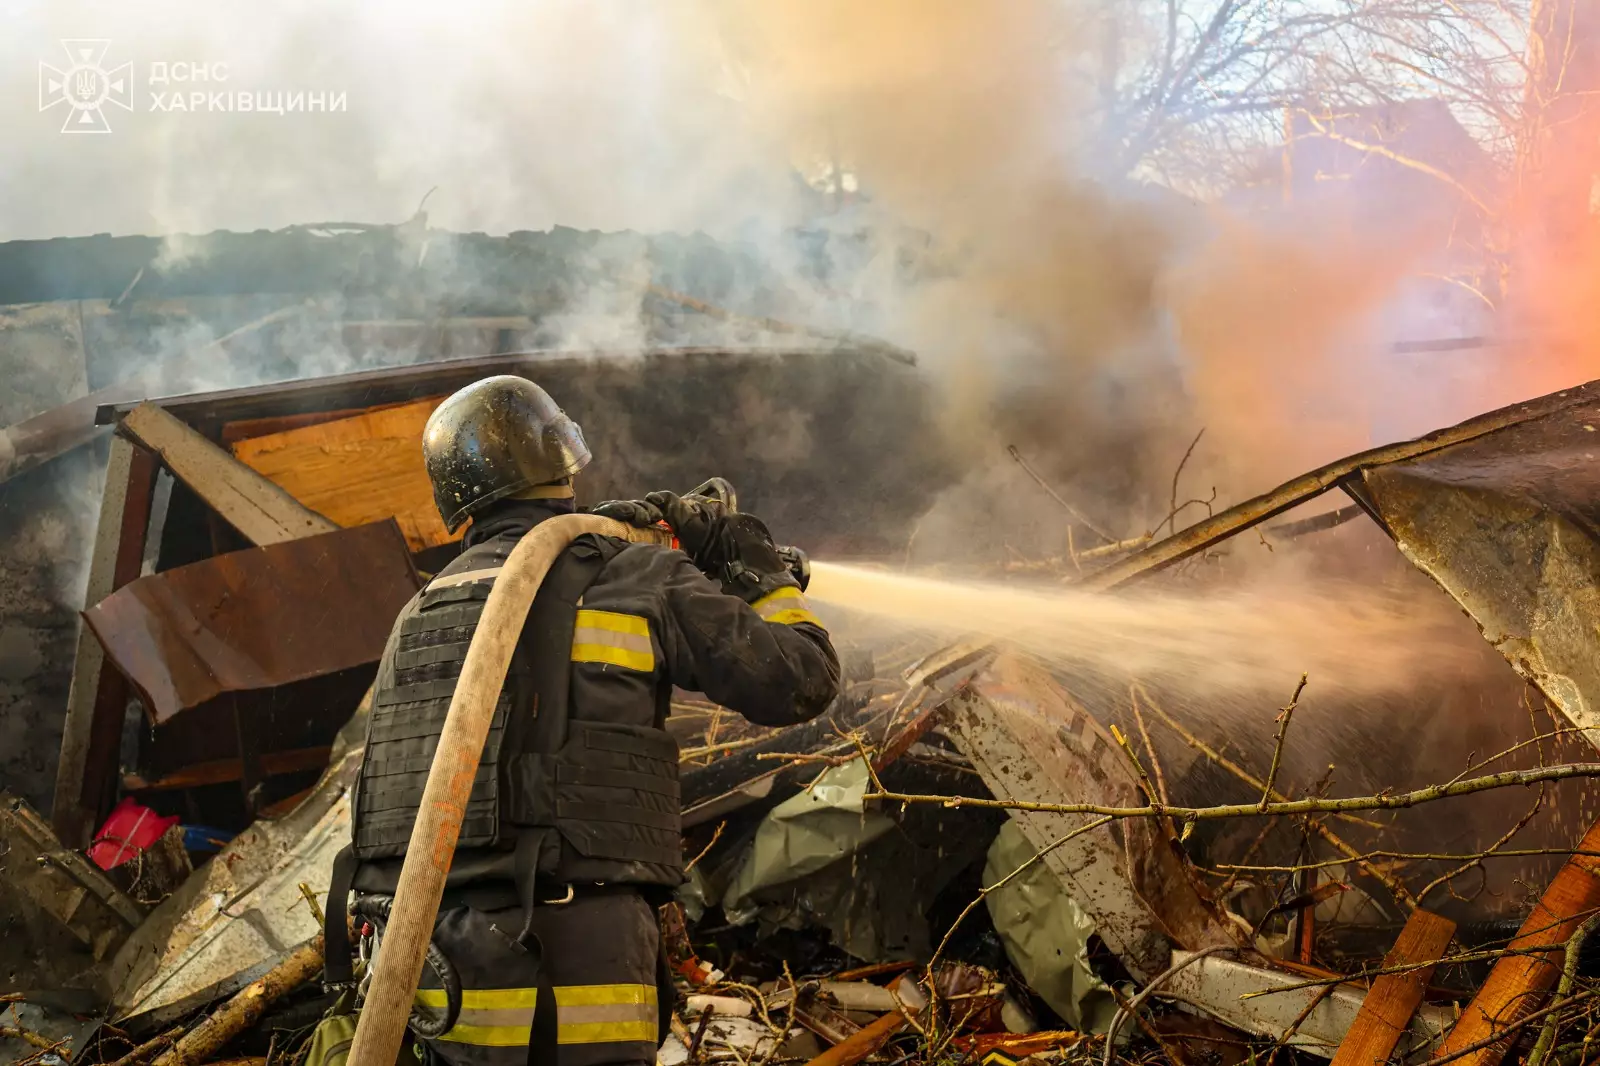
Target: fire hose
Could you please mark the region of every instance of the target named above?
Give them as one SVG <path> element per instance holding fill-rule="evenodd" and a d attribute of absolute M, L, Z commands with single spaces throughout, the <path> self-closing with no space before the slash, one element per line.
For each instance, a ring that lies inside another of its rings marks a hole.
<path fill-rule="evenodd" d="M 531 605 L 550 567 L 574 539 L 588 532 L 638 542 L 669 543 L 671 532 L 660 528 L 638 528 L 597 515 L 560 515 L 539 524 L 517 544 L 506 560 L 487 599 L 466 656 L 439 739 L 391 907 L 381 951 L 377 959 L 348 1058 L 348 1066 L 394 1066 L 402 1044 L 445 885 L 498 697 Z"/>

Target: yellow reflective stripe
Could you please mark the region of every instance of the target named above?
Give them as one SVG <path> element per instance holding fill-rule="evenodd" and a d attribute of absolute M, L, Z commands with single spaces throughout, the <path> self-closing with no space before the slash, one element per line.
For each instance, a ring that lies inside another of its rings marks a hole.
<path fill-rule="evenodd" d="M 649 633 L 648 621 L 645 617 L 614 612 L 580 608 L 577 612 L 577 627 L 648 637 Z"/>
<path fill-rule="evenodd" d="M 478 1026 L 459 1023 L 437 1039 L 443 1041 L 495 1047 L 516 1046 L 526 1046 L 529 1040 L 531 1023 L 531 1016 L 527 1023 L 509 1026 Z"/>
<path fill-rule="evenodd" d="M 585 1044 L 632 1041 L 647 1042 L 653 1045 L 659 1040 L 658 1022 L 653 1019 L 648 1021 L 634 1021 L 630 1022 L 563 1024 L 559 1026 L 558 1044 Z"/>
<path fill-rule="evenodd" d="M 643 672 L 654 672 L 655 661 L 648 620 L 640 616 L 590 609 L 578 609 L 571 655 L 572 662 L 589 662 L 613 665 Z"/>
<path fill-rule="evenodd" d="M 594 985 L 556 986 L 555 991 L 558 1008 L 558 1042 L 562 1044 L 585 1044 L 629 1041 L 654 1043 L 658 1036 L 656 987 L 638 984 Z M 493 1047 L 526 1046 L 537 993 L 535 988 L 490 990 L 463 990 L 461 1014 L 456 1025 L 438 1040 Z M 447 1004 L 443 989 L 418 990 L 415 1002 L 437 1010 Z"/>
<path fill-rule="evenodd" d="M 629 1004 L 647 1004 L 654 1008 L 657 1002 L 657 990 L 654 985 L 632 984 L 596 984 L 586 985 L 556 986 L 555 991 L 558 1006 L 563 1008 Z"/>
<path fill-rule="evenodd" d="M 821 628 L 826 628 L 818 617 L 807 609 L 790 609 L 777 612 L 764 620 L 770 623 L 790 625 L 802 622 L 806 622 Z"/>
<path fill-rule="evenodd" d="M 804 598 L 801 590 L 796 587 L 784 587 L 775 590 L 755 601 L 751 606 L 764 618 L 785 606 L 784 601 L 795 600 L 801 601 L 800 606 L 804 606 Z"/>
<path fill-rule="evenodd" d="M 755 601 L 752 606 L 765 622 L 790 625 L 804 622 L 824 628 L 819 618 L 809 610 L 809 605 L 800 590 L 794 587 L 779 588 Z"/>
<path fill-rule="evenodd" d="M 462 994 L 462 1010 L 494 1010 L 520 1008 L 531 1010 L 535 1002 L 536 989 L 532 988 L 514 989 L 465 989 Z M 415 1003 L 432 1008 L 444 1008 L 447 1004 L 446 992 L 442 989 L 418 989 L 415 995 Z"/>

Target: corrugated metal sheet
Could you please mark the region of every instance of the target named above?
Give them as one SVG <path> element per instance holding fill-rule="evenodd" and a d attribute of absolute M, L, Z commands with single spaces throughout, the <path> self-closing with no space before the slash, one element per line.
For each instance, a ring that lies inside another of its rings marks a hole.
<path fill-rule="evenodd" d="M 111 660 L 137 687 L 156 724 L 222 693 L 269 688 L 374 662 L 380 657 L 396 615 L 421 585 L 405 541 L 393 519 L 368 525 L 226 554 L 142 578 L 120 589 L 83 614 Z"/>
<path fill-rule="evenodd" d="M 1585 402 L 1415 459 L 1365 470 L 1357 493 L 1366 497 L 1408 559 L 1437 581 L 1475 620 L 1488 640 L 1520 674 L 1532 682 L 1600 747 L 1600 402 Z"/>

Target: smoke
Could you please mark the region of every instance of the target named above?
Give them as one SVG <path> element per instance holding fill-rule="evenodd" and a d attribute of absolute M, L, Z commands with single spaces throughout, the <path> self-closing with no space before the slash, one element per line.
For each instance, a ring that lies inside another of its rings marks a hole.
<path fill-rule="evenodd" d="M 161 0 L 141 5 L 11 3 L 0 53 L 0 90 L 16 101 L 36 99 L 39 61 L 60 64 L 59 38 L 108 40 L 105 63 L 133 62 L 133 112 L 107 105 L 109 135 L 61 135 L 62 109 L 7 108 L 0 132 L 17 150 L 0 163 L 0 238 L 268 229 L 319 221 L 404 222 L 426 199 L 429 225 L 460 233 L 552 228 L 708 232 L 759 257 L 773 277 L 737 293 L 753 300 L 776 288 L 784 312 L 813 325 L 874 332 L 918 351 L 946 385 L 950 439 L 982 467 L 1004 462 L 1004 444 L 1017 444 L 1088 507 L 1116 514 L 1130 535 L 1163 517 L 1166 480 L 1184 445 L 1203 424 L 1210 439 L 1190 471 L 1237 497 L 1294 464 L 1367 443 L 1372 414 L 1346 370 L 1372 371 L 1373 321 L 1413 256 L 1316 231 L 1301 219 L 1264 223 L 1211 212 L 1108 167 L 1103 149 L 1123 132 L 1106 126 L 1097 95 L 1104 12 L 1040 0 L 994 7 L 951 0 L 696 2 L 663 6 L 548 0 L 530 6 L 475 0 L 445 7 L 360 1 L 331 12 L 306 0 L 253 9 Z M 620 348 L 650 340 L 637 288 L 656 264 L 613 246 L 594 250 L 594 277 L 542 324 L 547 340 L 572 347 Z M 151 111 L 154 97 L 237 92 L 339 94 L 347 111 L 285 114 Z M 156 63 L 226 66 L 225 83 L 152 83 Z M 795 247 L 795 225 L 823 235 L 822 277 Z M 194 255 L 188 241 L 172 236 L 163 263 Z M 1143 46 L 1130 9 L 1123 48 Z M 826 171 L 834 185 L 816 191 L 799 179 Z M 1291 439 L 1264 464 L 1262 442 Z"/>

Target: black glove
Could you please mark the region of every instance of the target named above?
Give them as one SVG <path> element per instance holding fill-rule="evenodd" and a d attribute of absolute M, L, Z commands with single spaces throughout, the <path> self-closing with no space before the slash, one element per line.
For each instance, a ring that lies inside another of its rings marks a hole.
<path fill-rule="evenodd" d="M 662 521 L 664 516 L 659 508 L 649 502 L 637 500 L 614 500 L 600 503 L 590 509 L 590 513 L 609 518 L 642 528 L 652 526 Z"/>
<path fill-rule="evenodd" d="M 728 512 L 720 502 L 696 496 L 679 497 L 669 492 L 651 492 L 645 501 L 659 507 L 683 549 L 703 572 L 722 583 L 725 592 L 751 599 L 780 587 L 797 583 L 787 564 L 780 556 L 764 523 L 753 514 Z"/>
<path fill-rule="evenodd" d="M 646 494 L 645 503 L 656 508 L 675 534 L 683 551 L 704 571 L 709 572 L 707 553 L 715 538 L 715 527 L 727 514 L 722 503 L 698 496 L 681 497 L 669 491 L 656 491 Z"/>

